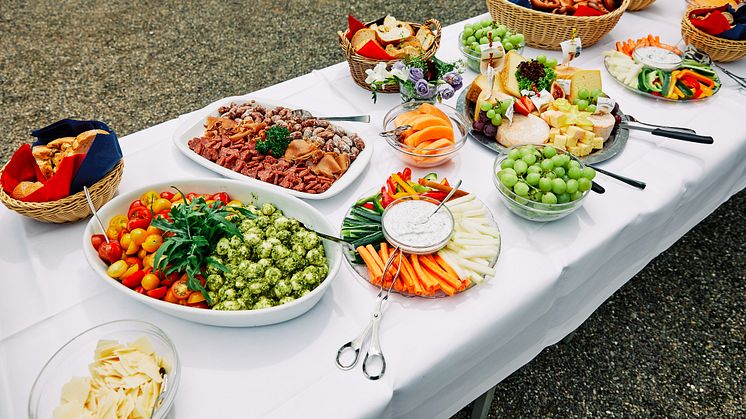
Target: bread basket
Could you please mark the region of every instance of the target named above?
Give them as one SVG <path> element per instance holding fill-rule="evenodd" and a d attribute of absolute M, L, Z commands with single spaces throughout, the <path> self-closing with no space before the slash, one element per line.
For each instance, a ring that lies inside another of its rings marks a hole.
<path fill-rule="evenodd" d="M 644 9 L 648 7 L 653 4 L 656 0 L 630 0 L 629 5 L 627 9 L 627 11 L 639 11 Z"/>
<path fill-rule="evenodd" d="M 544 49 L 555 50 L 560 50 L 560 42 L 570 39 L 574 28 L 584 47 L 593 45 L 614 28 L 624 12 L 629 6 L 630 0 L 623 0 L 620 6 L 612 12 L 601 16 L 587 16 L 577 17 L 548 13 L 531 9 L 517 5 L 507 0 L 486 0 L 487 7 L 493 20 L 507 26 L 512 31 L 516 33 L 522 33 L 528 46 Z"/>
<path fill-rule="evenodd" d="M 720 62 L 730 62 L 738 60 L 746 56 L 746 41 L 739 41 L 720 38 L 706 33 L 695 27 L 690 21 L 688 17 L 692 11 L 707 10 L 712 8 L 689 8 L 682 17 L 681 30 L 682 36 L 685 42 L 708 54 L 713 61 Z"/>
<path fill-rule="evenodd" d="M 0 187 L 0 200 L 7 208 L 20 214 L 42 222 L 53 223 L 65 223 L 77 221 L 88 217 L 91 213 L 83 191 L 74 194 L 55 201 L 39 202 L 28 202 L 17 200 L 8 195 L 4 190 Z M 112 170 L 88 189 L 94 204 L 97 209 L 112 198 L 120 183 L 124 167 L 123 160 L 120 160 Z"/>
<path fill-rule="evenodd" d="M 366 70 L 374 68 L 379 62 L 386 62 L 389 70 L 393 64 L 400 60 L 378 60 L 362 56 L 357 53 L 351 43 L 346 36 L 347 31 L 338 31 L 339 42 L 349 67 L 351 75 L 356 84 L 367 90 L 371 90 L 371 87 L 364 81 L 367 77 Z M 436 38 L 430 48 L 424 52 L 423 59 L 430 59 L 435 54 L 439 48 L 442 30 L 441 23 L 435 19 L 430 19 L 421 24 L 413 23 L 409 22 L 415 32 L 422 26 L 429 26 Z M 387 93 L 398 93 L 400 89 L 398 83 L 384 85 L 378 92 Z M 366 27 L 376 22 L 374 21 L 366 23 Z"/>

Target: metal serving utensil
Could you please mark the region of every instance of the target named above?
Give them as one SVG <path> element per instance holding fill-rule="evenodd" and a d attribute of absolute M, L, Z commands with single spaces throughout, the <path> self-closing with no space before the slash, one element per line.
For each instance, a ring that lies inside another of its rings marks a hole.
<path fill-rule="evenodd" d="M 94 205 L 88 188 L 85 185 L 83 188 L 86 199 L 88 204 L 91 211 L 102 231 L 105 239 L 107 243 L 111 242 L 106 234 L 106 230 L 103 225 L 98 215 Z"/>
<path fill-rule="evenodd" d="M 686 132 L 696 134 L 696 131 L 690 128 L 682 127 L 668 126 L 652 124 L 643 122 L 638 120 L 631 115 L 627 114 L 624 116 L 631 122 L 655 128 L 667 129 L 670 130 Z"/>
<path fill-rule="evenodd" d="M 306 119 L 311 118 L 323 119 L 331 121 L 344 121 L 357 122 L 370 123 L 370 115 L 363 115 L 341 116 L 315 116 L 308 111 L 304 109 L 296 109 L 292 111 L 293 116 L 302 118 Z"/>
<path fill-rule="evenodd" d="M 591 164 L 585 164 L 585 165 L 592 168 L 598 172 L 618 180 L 641 190 L 644 190 L 646 186 L 646 183 L 641 181 L 635 180 L 606 170 Z"/>
<path fill-rule="evenodd" d="M 165 392 L 167 388 L 168 384 L 168 374 L 162 366 L 159 371 L 162 378 L 162 382 L 160 388 L 159 393 L 154 403 L 153 408 L 150 415 L 150 419 L 152 419 L 155 417 L 155 413 L 161 405 L 165 397 Z"/>
<path fill-rule="evenodd" d="M 640 122 L 630 115 L 626 115 L 628 120 L 622 121 L 619 125 L 620 128 L 631 130 L 635 130 L 648 132 L 654 135 L 690 142 L 705 144 L 714 144 L 714 139 L 710 136 L 697 135 L 693 130 L 687 128 L 677 127 L 671 127 L 659 126 Z M 641 125 L 632 125 L 635 123 L 640 124 Z"/>
<path fill-rule="evenodd" d="M 389 130 L 380 132 L 379 135 L 381 136 L 388 137 L 397 138 L 405 131 L 413 127 L 410 126 L 412 125 L 403 125 L 396 128 Z"/>
<path fill-rule="evenodd" d="M 355 367 L 360 357 L 360 352 L 366 341 L 370 342 L 362 365 L 362 369 L 365 376 L 371 380 L 378 380 L 384 375 L 386 368 L 386 362 L 380 344 L 379 328 L 386 302 L 388 301 L 390 293 L 400 275 L 402 262 L 402 252 L 397 246 L 389 257 L 383 271 L 378 293 L 370 321 L 359 335 L 351 341 L 346 343 L 339 348 L 336 358 L 336 365 L 343 370 L 350 370 Z M 391 267 L 394 259 L 398 252 L 398 258 L 397 269 L 390 285 L 386 289 L 384 286 L 384 280 L 388 271 Z M 349 363 L 343 363 L 342 358 L 345 353 L 351 351 L 354 353 L 354 359 Z M 376 369 L 368 362 L 376 359 L 380 359 L 380 369 Z"/>
<path fill-rule="evenodd" d="M 462 179 L 460 179 L 451 190 L 444 198 L 436 208 L 427 216 L 417 220 L 415 223 L 417 225 L 424 224 L 443 207 L 448 200 L 454 195 L 459 188 L 462 183 Z"/>
<path fill-rule="evenodd" d="M 712 63 L 715 67 L 719 69 L 725 74 L 735 81 L 737 81 L 735 82 L 741 86 L 739 87 L 746 89 L 746 78 L 743 77 L 735 74 L 723 67 L 716 63 Z"/>
<path fill-rule="evenodd" d="M 706 65 L 713 66 L 720 70 L 729 77 L 735 81 L 742 88 L 746 89 L 746 78 L 738 75 L 730 71 L 718 64 L 712 61 L 711 57 L 707 54 L 703 52 L 692 46 L 690 46 L 685 53 L 685 57 L 701 62 Z"/>

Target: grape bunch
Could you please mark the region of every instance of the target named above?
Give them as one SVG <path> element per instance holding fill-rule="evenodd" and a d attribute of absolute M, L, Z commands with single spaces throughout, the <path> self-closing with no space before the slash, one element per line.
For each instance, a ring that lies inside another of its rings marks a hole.
<path fill-rule="evenodd" d="M 473 55 L 481 56 L 481 52 L 480 45 L 489 44 L 490 38 L 489 36 L 491 32 L 493 42 L 500 41 L 506 52 L 515 49 L 519 49 L 525 45 L 525 39 L 523 34 L 513 33 L 504 25 L 496 23 L 489 19 L 485 19 L 480 22 L 472 24 L 465 24 L 461 39 L 462 44 L 467 51 Z"/>
<path fill-rule="evenodd" d="M 594 169 L 590 167 L 583 168 L 578 161 L 572 159 L 568 153 L 559 153 L 556 148 L 549 145 L 540 146 L 526 145 L 518 148 L 511 149 L 507 157 L 502 161 L 500 166 L 501 170 L 496 174 L 502 184 L 520 197 L 545 204 L 561 204 L 581 199 L 590 188 L 596 173 Z"/>
<path fill-rule="evenodd" d="M 489 138 L 495 139 L 498 127 L 503 123 L 503 118 L 514 101 L 511 99 L 506 99 L 495 103 L 487 102 L 481 103 L 478 119 L 473 122 L 472 127 L 476 132 L 482 133 Z"/>
<path fill-rule="evenodd" d="M 548 58 L 544 55 L 543 54 L 536 57 L 536 61 L 537 61 L 543 65 L 547 66 L 551 68 L 555 68 L 558 64 L 557 60 L 553 58 Z"/>
<path fill-rule="evenodd" d="M 590 91 L 584 88 L 578 91 L 578 97 L 573 100 L 573 104 L 578 106 L 578 110 L 593 113 L 596 111 L 597 98 L 601 97 L 608 97 L 599 89 L 594 89 Z"/>

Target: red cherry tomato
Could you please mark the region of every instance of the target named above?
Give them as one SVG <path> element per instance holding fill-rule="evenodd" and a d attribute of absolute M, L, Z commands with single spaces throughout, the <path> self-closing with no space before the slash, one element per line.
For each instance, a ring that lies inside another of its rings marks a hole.
<path fill-rule="evenodd" d="M 209 307 L 206 301 L 203 301 L 198 303 L 192 304 L 188 304 L 188 306 L 196 308 L 208 309 Z"/>
<path fill-rule="evenodd" d="M 129 210 L 132 210 L 133 208 L 140 207 L 144 207 L 144 206 L 140 200 L 136 200 L 132 202 L 129 207 Z"/>
<path fill-rule="evenodd" d="M 187 203 L 195 198 L 199 197 L 200 195 L 193 193 L 188 193 L 187 192 L 186 197 Z"/>
<path fill-rule="evenodd" d="M 139 287 L 135 288 L 135 291 L 141 294 L 146 294 L 146 290 L 141 286 L 137 286 Z"/>
<path fill-rule="evenodd" d="M 173 200 L 174 196 L 175 196 L 174 193 L 167 191 L 165 191 L 160 193 L 160 197 L 163 198 L 170 200 Z"/>
<path fill-rule="evenodd" d="M 107 243 L 105 242 L 99 246 L 98 251 L 99 257 L 106 262 L 110 264 L 115 262 L 121 258 L 122 253 L 122 249 L 120 245 L 117 241 L 111 241 Z"/>
<path fill-rule="evenodd" d="M 225 192 L 218 192 L 209 197 L 209 199 L 217 201 L 221 201 L 223 205 L 227 204 L 230 200 L 230 196 Z"/>
<path fill-rule="evenodd" d="M 165 297 L 168 290 L 168 286 L 160 286 L 160 287 L 147 291 L 147 295 L 153 298 L 161 300 Z"/>
<path fill-rule="evenodd" d="M 96 234 L 92 236 L 91 237 L 91 243 L 94 249 L 97 251 L 102 244 L 106 242 L 106 240 L 103 234 Z"/>
<path fill-rule="evenodd" d="M 131 256 L 124 259 L 128 266 L 134 265 L 138 265 L 138 269 L 142 269 L 143 267 L 143 263 L 141 259 L 137 257 Z"/>
<path fill-rule="evenodd" d="M 128 229 L 131 231 L 137 228 L 147 229 L 150 224 L 152 217 L 150 210 L 144 207 L 137 207 L 130 210 L 128 214 Z"/>
<path fill-rule="evenodd" d="M 122 280 L 122 284 L 130 288 L 134 289 L 140 285 L 141 281 L 145 274 L 145 272 L 141 270 L 138 270 L 133 273 Z"/>

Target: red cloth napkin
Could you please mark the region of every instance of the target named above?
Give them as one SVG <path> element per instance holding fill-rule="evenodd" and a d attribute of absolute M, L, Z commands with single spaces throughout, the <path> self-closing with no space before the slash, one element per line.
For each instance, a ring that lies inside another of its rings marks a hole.
<path fill-rule="evenodd" d="M 689 19 L 692 25 L 706 33 L 713 35 L 717 35 L 731 29 L 731 24 L 723 14 L 722 12 L 726 10 L 727 6 L 723 6 L 718 8 L 696 11 L 698 10 L 692 11 L 689 15 Z"/>
<path fill-rule="evenodd" d="M 351 15 L 348 15 L 348 30 L 346 36 L 348 40 L 351 40 L 355 33 L 359 30 L 365 28 L 365 24 Z"/>
<path fill-rule="evenodd" d="M 82 154 L 75 154 L 64 158 L 60 163 L 55 174 L 49 180 L 43 177 L 34 158 L 29 144 L 24 144 L 14 154 L 2 173 L 0 180 L 3 190 L 10 195 L 15 187 L 22 181 L 42 182 L 43 186 L 28 196 L 19 200 L 27 202 L 43 202 L 57 200 L 69 196 L 72 179 L 86 156 Z"/>
<path fill-rule="evenodd" d="M 581 5 L 577 7 L 575 12 L 573 16 L 600 16 L 604 14 L 600 11 L 590 7 L 583 5 Z"/>
<path fill-rule="evenodd" d="M 357 53 L 363 56 L 374 59 L 383 60 L 394 60 L 395 58 L 387 53 L 382 47 L 373 40 L 369 40 L 366 44 L 357 51 Z"/>

